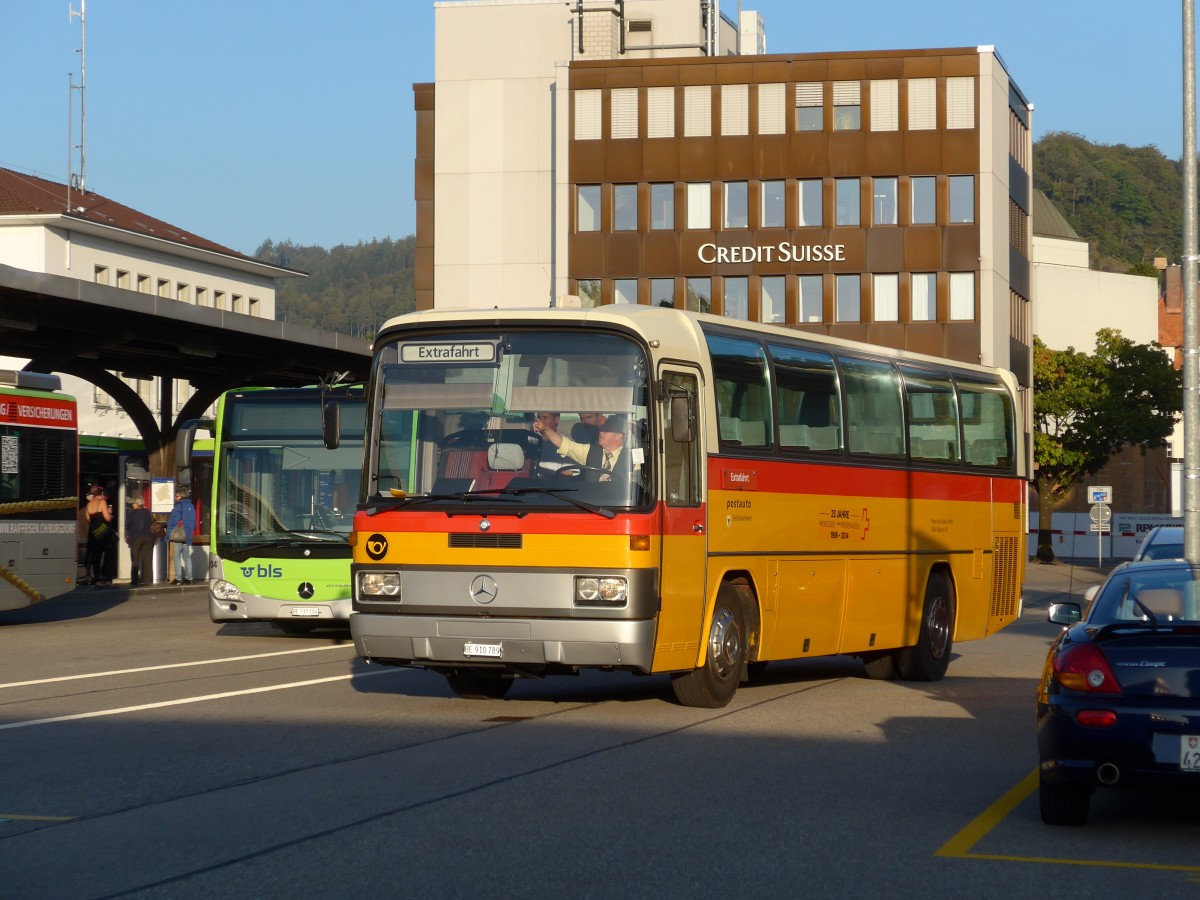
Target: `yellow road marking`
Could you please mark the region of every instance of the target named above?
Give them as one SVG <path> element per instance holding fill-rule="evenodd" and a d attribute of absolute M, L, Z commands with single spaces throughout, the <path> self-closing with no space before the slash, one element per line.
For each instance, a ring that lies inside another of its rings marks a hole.
<path fill-rule="evenodd" d="M 1200 866 L 1044 857 L 1035 857 L 971 852 L 971 848 L 981 840 L 998 824 L 1038 788 L 1038 771 L 1036 767 L 1023 779 L 949 840 L 936 852 L 934 856 L 985 860 L 1133 869 L 1200 873 Z"/>

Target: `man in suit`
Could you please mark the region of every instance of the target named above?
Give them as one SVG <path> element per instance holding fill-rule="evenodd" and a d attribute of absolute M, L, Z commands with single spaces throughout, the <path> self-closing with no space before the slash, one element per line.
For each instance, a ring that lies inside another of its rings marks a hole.
<path fill-rule="evenodd" d="M 558 455 L 588 467 L 587 478 L 591 481 L 607 481 L 619 478 L 626 480 L 630 478 L 631 468 L 630 455 L 625 446 L 628 426 L 627 417 L 621 413 L 603 419 L 594 443 L 581 443 L 563 435 L 540 420 L 535 420 L 534 429 L 557 448 Z"/>

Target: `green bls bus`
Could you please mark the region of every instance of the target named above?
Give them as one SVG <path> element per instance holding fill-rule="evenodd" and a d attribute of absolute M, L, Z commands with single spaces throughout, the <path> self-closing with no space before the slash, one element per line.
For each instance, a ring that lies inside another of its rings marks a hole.
<path fill-rule="evenodd" d="M 209 523 L 208 572 L 210 618 L 215 622 L 268 622 L 289 633 L 304 633 L 317 627 L 346 626 L 351 606 L 349 539 L 361 473 L 365 401 L 361 385 L 331 387 L 239 389 L 226 392 L 218 402 L 213 427 L 214 451 Z M 339 401 L 328 406 L 340 415 L 337 438 L 327 444 L 323 438 L 324 416 L 330 398 Z M 183 448 L 192 448 L 191 435 L 180 435 Z"/>

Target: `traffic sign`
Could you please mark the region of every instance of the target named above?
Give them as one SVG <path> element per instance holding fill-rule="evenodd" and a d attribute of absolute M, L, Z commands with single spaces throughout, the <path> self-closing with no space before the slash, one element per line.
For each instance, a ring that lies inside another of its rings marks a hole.
<path fill-rule="evenodd" d="M 1088 502 L 1091 504 L 1112 504 L 1112 486 L 1088 486 Z"/>
<path fill-rule="evenodd" d="M 1104 503 L 1097 503 L 1091 507 L 1089 512 L 1090 520 L 1096 525 L 1107 527 L 1111 520 L 1111 507 Z"/>

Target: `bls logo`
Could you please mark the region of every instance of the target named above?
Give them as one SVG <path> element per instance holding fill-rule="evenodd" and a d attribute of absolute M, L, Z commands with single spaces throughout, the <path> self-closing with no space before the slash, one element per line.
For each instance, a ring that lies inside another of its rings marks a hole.
<path fill-rule="evenodd" d="M 282 567 L 276 566 L 260 565 L 254 566 L 245 566 L 241 567 L 241 571 L 244 576 L 248 578 L 254 577 L 267 578 L 279 578 L 283 577 Z"/>

